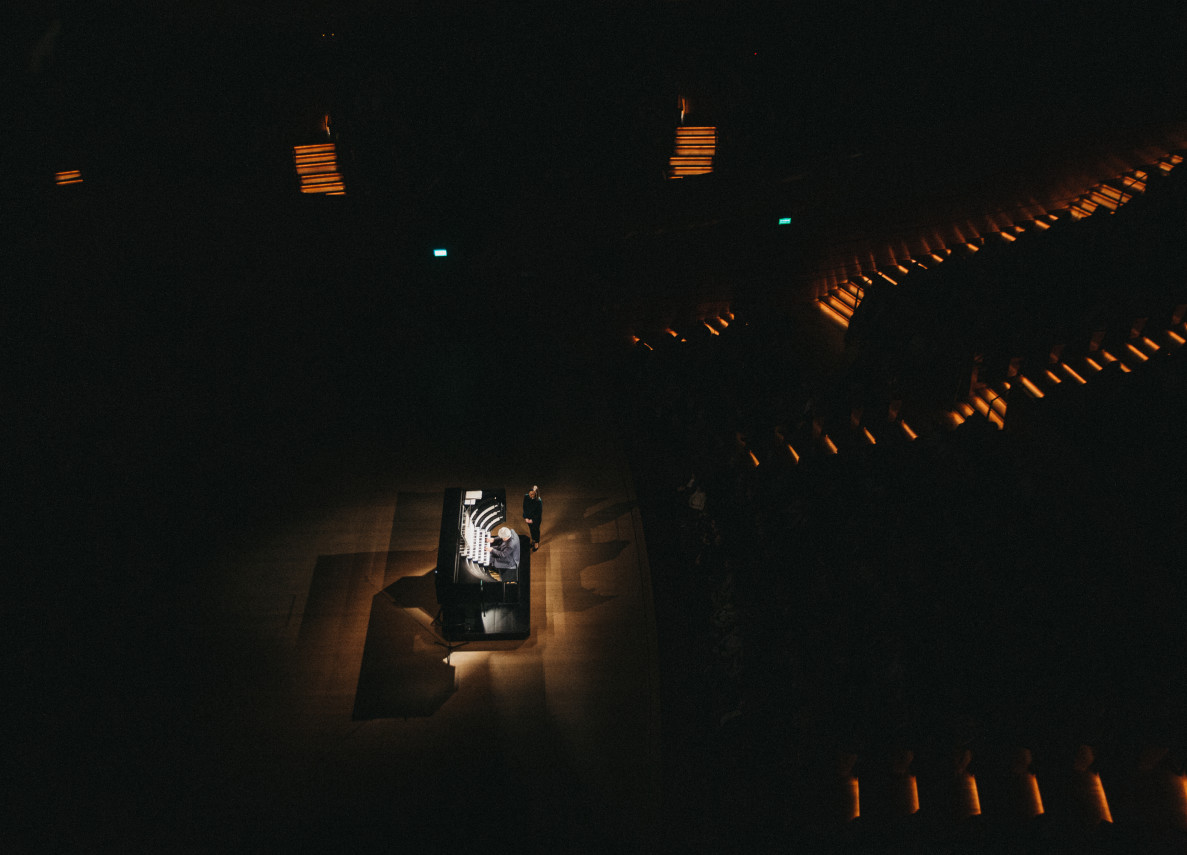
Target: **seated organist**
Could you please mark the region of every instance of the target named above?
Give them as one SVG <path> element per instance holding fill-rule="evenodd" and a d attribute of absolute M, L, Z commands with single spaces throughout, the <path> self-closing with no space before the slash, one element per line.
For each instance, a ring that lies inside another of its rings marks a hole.
<path fill-rule="evenodd" d="M 515 584 L 518 580 L 518 571 L 521 555 L 520 537 L 508 527 L 504 526 L 498 529 L 497 536 L 490 538 L 490 565 L 493 569 L 492 574 L 501 581 Z"/>

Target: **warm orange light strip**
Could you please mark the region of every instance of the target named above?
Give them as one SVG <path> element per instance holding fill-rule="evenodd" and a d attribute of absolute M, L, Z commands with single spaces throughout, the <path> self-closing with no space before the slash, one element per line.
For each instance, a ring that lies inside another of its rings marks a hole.
<path fill-rule="evenodd" d="M 850 777 L 847 782 L 849 791 L 849 807 L 847 813 L 846 821 L 852 821 L 860 816 L 859 780 L 855 777 Z"/>
<path fill-rule="evenodd" d="M 855 309 L 859 302 L 855 294 L 847 289 L 843 288 L 828 295 L 838 309 L 850 316 Z"/>
<path fill-rule="evenodd" d="M 1107 350 L 1102 348 L 1100 351 L 1100 353 L 1105 360 L 1110 363 L 1116 362 L 1119 360 Z"/>
<path fill-rule="evenodd" d="M 1004 429 L 1004 416 L 995 411 L 991 411 L 987 416 L 988 420 L 1000 430 Z"/>
<path fill-rule="evenodd" d="M 1092 794 L 1097 804 L 1099 818 L 1106 822 L 1112 823 L 1113 821 L 1104 790 L 1099 775 L 1091 772 L 1090 777 L 1092 781 L 1091 786 Z"/>
<path fill-rule="evenodd" d="M 1033 397 L 1037 399 L 1045 396 L 1045 394 L 1031 381 L 1023 375 L 1018 375 L 1021 381 L 1025 390 Z"/>
<path fill-rule="evenodd" d="M 973 399 L 973 404 L 978 412 L 1000 427 L 1006 408 L 1004 400 L 990 389 L 983 389 Z"/>
<path fill-rule="evenodd" d="M 1116 210 L 1118 204 L 1116 200 L 1107 196 L 1098 190 L 1093 192 L 1088 196 L 1091 201 L 1111 210 Z"/>
<path fill-rule="evenodd" d="M 664 332 L 670 335 L 672 337 L 677 339 L 678 335 L 673 329 L 669 328 L 665 328 Z"/>
<path fill-rule="evenodd" d="M 1187 775 L 1179 775 L 1177 780 L 1179 792 L 1179 810 L 1182 820 L 1187 821 Z"/>
<path fill-rule="evenodd" d="M 1062 380 L 1049 369 L 1045 372 L 1047 377 L 1051 379 L 1055 384 L 1061 384 Z"/>
<path fill-rule="evenodd" d="M 1160 346 L 1153 341 L 1149 338 L 1145 336 L 1141 337 L 1141 341 L 1154 351 L 1160 350 Z"/>
<path fill-rule="evenodd" d="M 962 781 L 965 800 L 964 811 L 966 816 L 977 815 L 981 815 L 981 809 L 976 781 L 974 776 L 966 773 L 963 777 Z"/>
<path fill-rule="evenodd" d="M 1034 222 L 1035 226 L 1036 226 L 1043 230 L 1046 230 L 1050 228 L 1050 225 L 1047 223 L 1036 219 Z"/>
<path fill-rule="evenodd" d="M 1142 361 L 1147 361 L 1149 357 L 1131 343 L 1126 343 L 1125 347 L 1129 350 Z"/>
<path fill-rule="evenodd" d="M 1096 371 L 1100 371 L 1103 370 L 1102 366 L 1094 360 L 1090 358 L 1085 358 L 1085 363 Z"/>
<path fill-rule="evenodd" d="M 787 447 L 792 457 L 794 463 L 797 464 L 800 462 L 800 456 L 792 446 L 788 442 Z"/>
<path fill-rule="evenodd" d="M 917 438 L 917 434 L 913 431 L 905 421 L 900 421 L 900 426 L 905 434 L 909 440 L 913 440 Z"/>
<path fill-rule="evenodd" d="M 830 317 L 843 327 L 847 328 L 848 324 L 848 320 L 831 306 L 827 302 L 822 301 L 817 301 L 817 305 Z"/>
<path fill-rule="evenodd" d="M 1065 363 L 1061 362 L 1059 365 L 1067 374 L 1081 384 L 1085 384 L 1086 380 Z"/>
<path fill-rule="evenodd" d="M 704 321 L 704 326 L 709 330 L 711 334 L 715 336 L 721 334 L 717 330 L 708 323 Z"/>
<path fill-rule="evenodd" d="M 1168 330 L 1167 335 L 1178 344 L 1181 345 L 1187 343 L 1187 339 L 1172 330 Z"/>
<path fill-rule="evenodd" d="M 82 183 L 81 170 L 67 170 L 55 173 L 55 180 L 57 184 L 62 186 L 71 184 Z"/>
<path fill-rule="evenodd" d="M 910 813 L 913 814 L 918 812 L 920 806 L 919 803 L 918 789 L 916 777 L 912 775 L 908 777 L 908 782 L 910 802 Z"/>
<path fill-rule="evenodd" d="M 975 412 L 974 406 L 970 405 L 967 401 L 957 403 L 957 408 L 962 415 L 967 418 Z"/>
<path fill-rule="evenodd" d="M 759 461 L 753 452 L 754 451 L 749 451 L 749 455 L 755 467 L 760 466 Z"/>
<path fill-rule="evenodd" d="M 833 454 L 837 454 L 838 450 L 836 446 L 831 439 L 826 433 L 823 438 L 827 449 Z"/>
<path fill-rule="evenodd" d="M 878 271 L 878 275 L 887 281 L 894 285 L 898 285 L 898 282 L 883 272 Z"/>
<path fill-rule="evenodd" d="M 1036 816 L 1044 814 L 1044 809 L 1036 776 L 1032 773 L 1028 773 L 1028 787 L 1030 798 L 1031 815 Z"/>
<path fill-rule="evenodd" d="M 1008 242 L 1013 242 L 1017 240 L 1016 236 L 1003 231 L 998 233 L 1000 236 Z"/>
<path fill-rule="evenodd" d="M 868 428 L 863 428 L 863 432 L 868 442 L 872 445 L 876 444 L 876 440 Z"/>

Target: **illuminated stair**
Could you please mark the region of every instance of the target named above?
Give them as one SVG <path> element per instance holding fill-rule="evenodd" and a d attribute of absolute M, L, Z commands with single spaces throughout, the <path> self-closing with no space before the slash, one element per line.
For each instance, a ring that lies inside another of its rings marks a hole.
<path fill-rule="evenodd" d="M 845 327 L 847 327 L 857 307 L 864 297 L 864 287 L 851 280 L 846 281 L 832 287 L 826 295 L 818 300 L 818 306 L 828 317 Z M 871 284 L 869 279 L 865 277 L 860 277 L 864 285 Z"/>
<path fill-rule="evenodd" d="M 704 174 L 712 172 L 716 145 L 716 128 L 711 126 L 681 126 L 676 129 L 676 135 L 674 152 L 670 159 L 669 178 L 680 178 L 690 175 Z"/>
<path fill-rule="evenodd" d="M 300 182 L 301 193 L 311 194 L 345 195 L 345 184 L 342 176 L 338 169 L 336 157 L 336 145 L 332 143 L 294 146 L 294 163 Z"/>

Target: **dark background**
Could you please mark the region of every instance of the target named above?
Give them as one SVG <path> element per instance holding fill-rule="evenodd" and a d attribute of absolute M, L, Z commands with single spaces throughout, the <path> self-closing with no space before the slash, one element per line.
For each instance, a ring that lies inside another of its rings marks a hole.
<path fill-rule="evenodd" d="M 75 741 L 93 739 L 91 700 L 114 680 L 173 687 L 161 704 L 182 709 L 192 687 L 176 664 L 192 654 L 168 624 L 168 609 L 203 582 L 197 571 L 227 542 L 262 520 L 304 461 L 363 436 L 390 441 L 417 427 L 403 414 L 443 409 L 443 391 L 487 331 L 492 307 L 531 306 L 503 326 L 498 346 L 505 359 L 539 366 L 543 388 L 585 370 L 609 345 L 601 332 L 618 324 L 609 294 L 623 265 L 622 236 L 652 224 L 682 93 L 691 99 L 694 118 L 722 129 L 717 177 L 743 188 L 878 144 L 970 123 L 1013 141 L 1035 129 L 1090 135 L 1106 124 L 1179 118 L 1183 105 L 1187 13 L 1180 4 L 948 3 L 645 3 L 399 4 L 211 4 L 35 3 L 8 12 L 2 208 L 3 326 L 11 557 L 4 572 L 5 667 L 20 733 L 36 734 L 16 755 L 34 765 L 69 755 Z M 317 119 L 331 113 L 349 195 L 340 199 L 299 197 L 291 165 L 291 146 L 317 140 Z M 86 180 L 76 188 L 54 188 L 52 173 L 78 167 Z M 56 20 L 61 24 L 51 50 L 36 50 Z M 450 246 L 448 263 L 434 264 L 430 249 Z"/>

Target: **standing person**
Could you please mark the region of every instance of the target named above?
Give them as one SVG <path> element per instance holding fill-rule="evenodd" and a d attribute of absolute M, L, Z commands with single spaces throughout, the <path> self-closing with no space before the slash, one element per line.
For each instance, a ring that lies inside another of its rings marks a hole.
<path fill-rule="evenodd" d="M 539 487 L 534 485 L 528 493 L 523 497 L 523 518 L 529 527 L 531 540 L 531 548 L 533 552 L 538 550 L 540 545 L 540 528 L 542 516 L 542 499 L 540 495 Z"/>

